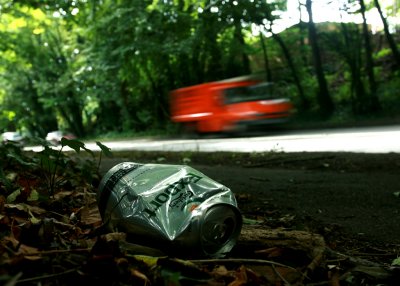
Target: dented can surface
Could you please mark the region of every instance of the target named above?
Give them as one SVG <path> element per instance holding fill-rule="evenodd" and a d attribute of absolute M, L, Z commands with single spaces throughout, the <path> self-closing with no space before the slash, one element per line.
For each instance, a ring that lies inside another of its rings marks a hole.
<path fill-rule="evenodd" d="M 143 243 L 163 249 L 183 251 L 185 254 L 216 257 L 222 256 L 231 250 L 236 243 L 242 227 L 242 218 L 234 195 L 229 188 L 211 179 L 200 172 L 188 166 L 180 165 L 146 164 L 140 164 L 132 162 L 124 162 L 113 167 L 107 172 L 100 183 L 97 195 L 99 210 L 103 220 L 108 226 L 110 230 L 127 232 Z"/>

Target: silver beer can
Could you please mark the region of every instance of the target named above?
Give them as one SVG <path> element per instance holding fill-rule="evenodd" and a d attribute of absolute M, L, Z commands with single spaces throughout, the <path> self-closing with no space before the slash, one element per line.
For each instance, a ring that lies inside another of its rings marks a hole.
<path fill-rule="evenodd" d="M 168 252 L 180 252 L 186 255 L 216 257 L 223 256 L 232 250 L 239 236 L 242 225 L 242 218 L 234 195 L 229 188 L 211 179 L 202 173 L 186 165 L 148 164 L 140 164 L 132 162 L 124 162 L 113 167 L 103 177 L 98 189 L 97 198 L 100 213 L 104 222 L 111 231 L 120 231 L 125 232 L 142 244 L 158 248 Z"/>

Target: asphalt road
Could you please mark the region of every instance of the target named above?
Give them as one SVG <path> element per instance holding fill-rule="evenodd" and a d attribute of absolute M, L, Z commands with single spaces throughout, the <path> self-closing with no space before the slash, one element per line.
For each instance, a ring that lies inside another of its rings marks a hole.
<path fill-rule="evenodd" d="M 210 152 L 221 151 L 244 152 L 266 152 L 270 151 L 283 152 L 346 152 L 379 153 L 400 152 L 400 126 L 387 126 L 385 127 L 351 128 L 328 130 L 296 131 L 280 132 L 280 134 L 259 136 L 252 137 L 244 136 L 233 138 L 169 139 L 144 139 L 101 142 L 115 151 L 132 150 L 155 151 L 191 151 Z M 98 147 L 93 143 L 88 142 L 85 146 L 94 150 Z"/>
<path fill-rule="evenodd" d="M 131 150 L 154 151 L 188 151 L 211 152 L 221 151 L 234 152 L 341 152 L 378 153 L 400 152 L 400 126 L 395 125 L 393 126 L 333 129 L 327 130 L 289 131 L 266 135 L 251 136 L 247 135 L 239 136 L 232 138 L 223 137 L 219 138 L 173 139 L 161 139 L 153 138 L 111 141 L 100 141 L 113 151 L 127 151 Z M 94 142 L 85 142 L 86 147 L 92 150 L 100 150 Z M 41 147 L 29 147 L 30 150 L 38 151 Z"/>

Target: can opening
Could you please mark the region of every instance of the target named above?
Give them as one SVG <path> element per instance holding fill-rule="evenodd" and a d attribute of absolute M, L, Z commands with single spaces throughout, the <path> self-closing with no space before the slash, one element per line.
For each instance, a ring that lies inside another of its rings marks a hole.
<path fill-rule="evenodd" d="M 221 250 L 229 243 L 234 243 L 238 236 L 240 232 L 241 224 L 241 220 L 237 213 L 230 206 L 222 205 L 217 205 L 208 210 L 204 218 L 201 234 L 201 238 L 203 247 L 206 253 L 213 254 L 217 253 Z"/>
<path fill-rule="evenodd" d="M 206 227 L 210 228 L 208 233 L 205 234 L 205 238 L 208 240 L 211 240 L 217 243 L 224 244 L 225 244 L 228 239 L 229 239 L 233 232 L 235 223 L 233 219 L 234 218 L 226 218 L 225 220 L 219 223 L 211 224 Z"/>

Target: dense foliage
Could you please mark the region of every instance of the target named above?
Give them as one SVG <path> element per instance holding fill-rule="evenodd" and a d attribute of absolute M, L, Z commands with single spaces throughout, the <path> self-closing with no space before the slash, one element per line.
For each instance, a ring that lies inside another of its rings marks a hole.
<path fill-rule="evenodd" d="M 108 132 L 138 131 L 167 128 L 169 120 L 168 92 L 176 88 L 203 82 L 262 72 L 268 80 L 276 82 L 279 92 L 293 100 L 300 114 L 317 111 L 327 116 L 361 115 L 390 111 L 399 105 L 395 92 L 400 84 L 398 55 L 395 23 L 389 22 L 397 15 L 394 5 L 382 7 L 378 1 L 351 0 L 341 1 L 343 17 L 353 14 L 361 19 L 361 23 L 333 23 L 317 24 L 313 22 L 311 0 L 299 1 L 300 12 L 308 17 L 307 23 L 302 21 L 284 31 L 278 31 L 276 27 L 287 4 L 285 0 L 266 1 L 262 0 L 231 1 L 191 0 L 149 0 L 139 1 L 117 0 L 24 1 L 0 0 L 0 71 L 2 75 L 0 79 L 0 131 L 18 130 L 41 136 L 54 129 L 68 129 L 80 137 Z M 378 8 L 385 30 L 373 35 L 367 24 L 369 11 Z"/>

